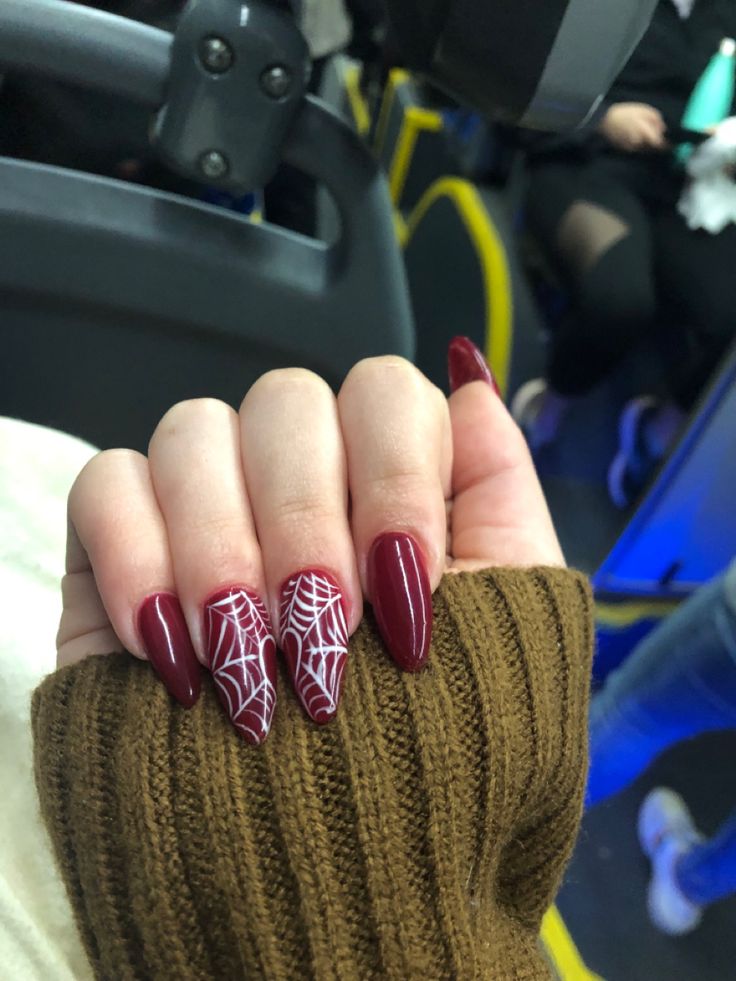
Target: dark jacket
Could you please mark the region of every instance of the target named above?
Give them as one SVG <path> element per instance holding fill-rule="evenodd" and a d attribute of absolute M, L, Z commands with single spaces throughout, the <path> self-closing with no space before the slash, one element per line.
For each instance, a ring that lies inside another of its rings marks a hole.
<path fill-rule="evenodd" d="M 524 142 L 533 161 L 550 156 L 590 157 L 599 152 L 612 152 L 596 130 L 608 106 L 622 102 L 642 102 L 659 109 L 669 127 L 678 125 L 694 86 L 724 37 L 736 37 L 736 0 L 696 0 L 689 18 L 682 20 L 672 0 L 660 0 L 649 28 L 592 120 L 580 130 L 572 134 L 560 135 L 536 134 L 527 136 Z"/>

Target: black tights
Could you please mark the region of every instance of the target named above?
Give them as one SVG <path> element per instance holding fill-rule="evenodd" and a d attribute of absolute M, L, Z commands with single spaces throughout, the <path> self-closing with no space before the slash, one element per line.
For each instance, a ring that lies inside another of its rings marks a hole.
<path fill-rule="evenodd" d="M 645 334 L 659 334 L 673 396 L 682 408 L 689 408 L 736 333 L 736 226 L 730 225 L 717 236 L 702 231 L 692 232 L 675 209 L 676 191 L 672 180 L 664 190 L 639 161 L 602 157 L 587 164 L 556 162 L 533 167 L 528 204 L 529 226 L 558 263 L 574 304 L 571 314 L 552 336 L 547 380 L 559 394 L 572 396 L 583 394 L 608 375 Z"/>

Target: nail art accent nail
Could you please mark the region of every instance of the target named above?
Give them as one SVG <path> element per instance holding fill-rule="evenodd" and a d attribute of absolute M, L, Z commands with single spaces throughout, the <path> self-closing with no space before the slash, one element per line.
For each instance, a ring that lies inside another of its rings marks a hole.
<path fill-rule="evenodd" d="M 157 593 L 145 598 L 138 611 L 138 628 L 144 649 L 152 666 L 171 695 L 186 708 L 190 708 L 196 703 L 201 691 L 201 668 L 193 648 L 184 615 L 177 597 L 170 593 Z"/>
<path fill-rule="evenodd" d="M 417 671 L 423 667 L 428 657 L 432 627 L 432 610 L 430 586 L 424 558 L 417 542 L 406 533 L 392 532 L 379 536 L 373 544 L 369 553 L 367 568 L 370 597 L 379 630 L 395 662 L 405 671 Z"/>
<path fill-rule="evenodd" d="M 326 724 L 336 715 L 347 657 L 348 631 L 343 595 L 337 582 L 330 574 L 318 569 L 307 569 L 289 578 L 282 586 L 280 614 L 281 646 L 286 656 L 295 690 L 305 710 L 312 720 L 319 724 Z"/>
<path fill-rule="evenodd" d="M 205 626 L 208 660 L 220 700 L 235 727 L 248 742 L 258 746 L 264 741 L 270 729 L 276 703 L 276 646 L 268 613 L 261 599 L 253 591 L 240 587 L 232 587 L 215 593 L 205 604 Z"/>
<path fill-rule="evenodd" d="M 473 381 L 484 381 L 492 387 L 496 394 L 500 396 L 500 391 L 486 360 L 481 351 L 470 338 L 463 336 L 456 336 L 451 341 L 448 348 L 448 372 L 451 392 L 455 392 L 459 388 Z"/>

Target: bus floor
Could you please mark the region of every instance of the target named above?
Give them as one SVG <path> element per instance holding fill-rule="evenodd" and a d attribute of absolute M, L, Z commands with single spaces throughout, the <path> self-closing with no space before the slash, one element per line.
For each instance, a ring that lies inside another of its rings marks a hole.
<path fill-rule="evenodd" d="M 684 796 L 701 831 L 709 835 L 736 804 L 736 731 L 709 735 L 671 749 L 627 791 L 587 813 L 557 906 L 586 966 L 605 981 L 726 981 L 736 980 L 736 898 L 723 901 L 708 910 L 698 930 L 683 938 L 671 938 L 657 931 L 649 920 L 646 908 L 648 865 L 638 846 L 636 827 L 638 809 L 647 791 L 658 784 L 672 787 Z M 555 446 L 541 452 L 536 463 L 568 563 L 592 575 L 625 527 L 631 514 L 614 509 L 608 498 L 605 481 L 608 464 L 616 450 L 616 426 L 621 401 L 608 386 L 589 397 L 570 415 Z"/>
<path fill-rule="evenodd" d="M 649 921 L 646 905 L 649 866 L 639 847 L 636 830 L 638 809 L 647 792 L 657 785 L 669 786 L 683 795 L 700 830 L 710 837 L 736 804 L 736 732 L 708 734 L 669 750 L 625 792 L 591 810 L 585 817 L 572 861 L 556 904 L 586 966 L 606 981 L 732 981 L 736 976 L 736 895 L 707 908 L 700 926 L 688 936 L 674 938 L 661 933 Z"/>

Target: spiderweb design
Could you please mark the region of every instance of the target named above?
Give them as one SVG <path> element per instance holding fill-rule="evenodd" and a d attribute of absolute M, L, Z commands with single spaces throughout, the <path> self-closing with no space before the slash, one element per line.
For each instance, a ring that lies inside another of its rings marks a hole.
<path fill-rule="evenodd" d="M 258 744 L 264 740 L 269 731 L 276 703 L 276 648 L 268 614 L 261 600 L 255 595 L 243 589 L 232 589 L 207 604 L 207 630 L 210 667 L 222 703 L 236 728 L 250 741 Z"/>
<path fill-rule="evenodd" d="M 323 572 L 307 571 L 298 574 L 287 581 L 283 589 L 281 604 L 281 645 L 287 657 L 297 693 L 310 717 L 318 723 L 328 722 L 336 712 L 347 655 L 348 632 L 341 591 L 333 579 Z"/>

